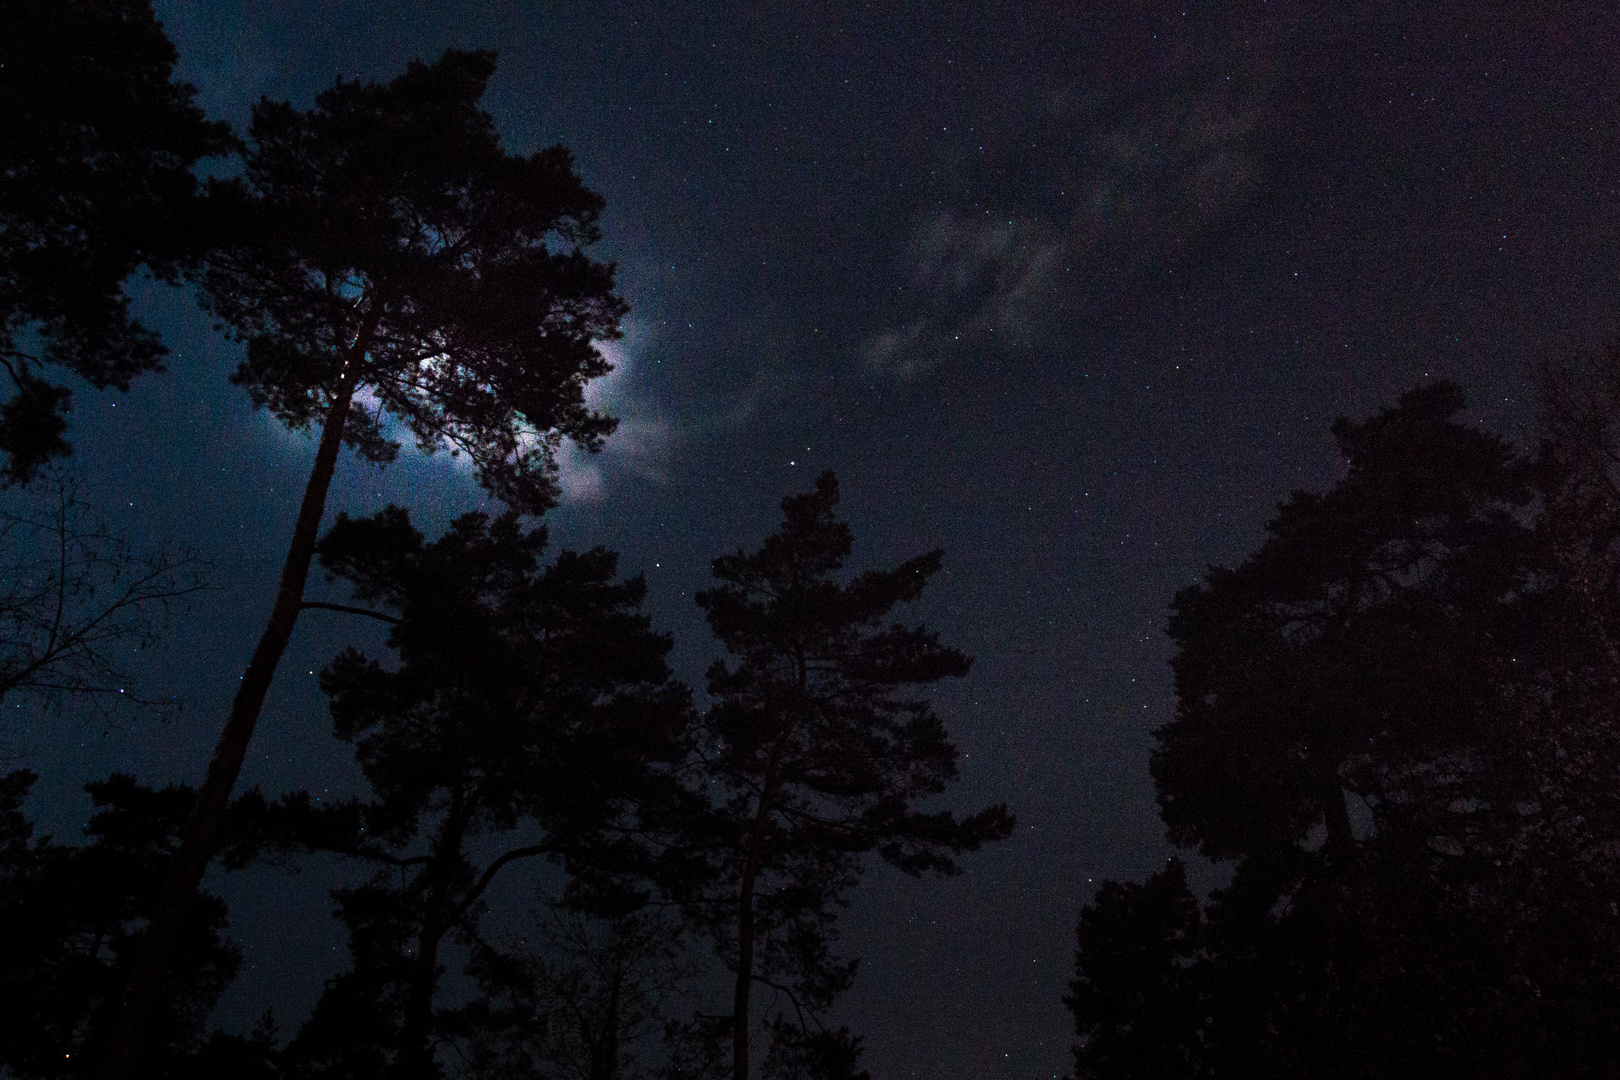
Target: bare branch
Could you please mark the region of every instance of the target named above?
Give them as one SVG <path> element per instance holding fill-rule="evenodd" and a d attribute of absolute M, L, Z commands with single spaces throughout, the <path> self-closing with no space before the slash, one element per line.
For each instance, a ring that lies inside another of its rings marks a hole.
<path fill-rule="evenodd" d="M 57 470 L 45 473 L 34 489 L 16 495 L 25 505 L 0 511 L 0 699 L 19 693 L 32 695 L 55 707 L 66 698 L 119 699 L 153 707 L 160 702 L 131 691 L 135 679 L 127 658 L 158 643 L 174 604 L 207 587 L 203 575 L 207 563 L 184 546 L 140 556 L 102 527 L 90 526 L 72 474 Z"/>

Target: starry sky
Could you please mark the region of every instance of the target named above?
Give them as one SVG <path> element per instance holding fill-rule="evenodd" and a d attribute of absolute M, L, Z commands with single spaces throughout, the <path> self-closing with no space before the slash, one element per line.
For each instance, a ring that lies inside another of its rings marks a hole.
<path fill-rule="evenodd" d="M 1169 599 L 1211 564 L 1241 561 L 1278 499 L 1339 476 L 1328 426 L 1337 414 L 1366 415 L 1425 377 L 1460 381 L 1480 423 L 1528 439 L 1537 362 L 1620 331 L 1620 19 L 1601 3 L 1218 5 L 789 5 L 159 0 L 156 7 L 208 114 L 242 127 L 261 94 L 305 106 L 337 76 L 384 81 L 449 46 L 500 51 L 486 106 L 514 152 L 563 141 L 607 204 L 599 255 L 615 260 L 631 313 L 594 400 L 624 420 L 600 457 L 564 461 L 565 503 L 547 517 L 559 546 L 611 545 L 628 573 L 646 572 L 654 621 L 676 637 L 675 664 L 695 684 L 715 650 L 692 600 L 716 554 L 757 543 L 776 526 L 778 499 L 835 468 L 861 566 L 887 564 L 939 545 L 947 565 L 917 613 L 977 660 L 970 676 L 939 691 L 937 705 L 962 746 L 960 808 L 1005 800 L 1019 816 L 1018 833 L 944 882 L 871 871 L 844 920 L 843 948 L 863 965 L 839 1016 L 864 1035 L 874 1078 L 1036 1078 L 1067 1072 L 1071 1024 L 1062 1005 L 1078 908 L 1103 877 L 1141 877 L 1167 854 L 1146 769 L 1152 730 L 1173 711 L 1164 627 Z M 268 606 L 314 447 L 257 413 L 226 379 L 237 358 L 181 289 L 144 285 L 139 306 L 174 351 L 167 374 L 144 377 L 131 394 L 77 392 L 72 434 L 94 512 L 143 545 L 186 540 L 214 561 L 213 586 L 172 629 L 168 652 L 145 672 L 153 690 L 184 695 L 184 714 L 163 725 L 44 716 L 18 736 L 63 834 L 89 811 L 77 786 L 116 767 L 150 782 L 197 781 Z M 293 1026 L 344 956 L 324 891 L 343 871 L 317 863 L 298 876 L 263 868 L 219 880 L 248 961 L 223 1005 L 228 1023 L 273 1007 Z M 330 730 L 314 676 L 344 641 L 376 645 L 372 629 L 306 613 L 259 725 L 243 784 L 346 793 L 358 775 Z M 329 507 L 358 515 L 398 500 L 432 533 L 483 495 L 456 464 L 406 454 L 384 471 L 345 457 Z"/>

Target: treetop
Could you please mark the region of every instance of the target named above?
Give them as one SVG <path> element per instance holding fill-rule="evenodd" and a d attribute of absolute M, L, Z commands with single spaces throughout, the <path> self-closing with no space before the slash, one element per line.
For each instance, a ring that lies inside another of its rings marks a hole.
<path fill-rule="evenodd" d="M 601 197 L 581 183 L 567 150 L 558 145 L 521 156 L 504 151 L 490 115 L 477 105 L 496 63 L 493 53 L 448 51 L 434 64 L 415 63 L 387 85 L 339 80 L 303 112 L 286 102 L 262 101 L 254 110 L 245 178 L 213 184 L 221 246 L 202 277 L 208 307 L 249 348 L 233 379 L 295 431 L 317 424 L 331 405 L 356 390 L 344 440 L 371 461 L 390 461 L 399 450 L 398 428 L 408 429 L 422 451 L 468 452 L 486 489 L 526 513 L 541 513 L 556 501 L 555 453 L 565 437 L 594 452 L 617 423 L 584 404 L 584 385 L 612 368 L 594 343 L 616 338 L 626 305 L 613 290 L 614 267 L 587 258 L 582 248 L 596 240 Z"/>

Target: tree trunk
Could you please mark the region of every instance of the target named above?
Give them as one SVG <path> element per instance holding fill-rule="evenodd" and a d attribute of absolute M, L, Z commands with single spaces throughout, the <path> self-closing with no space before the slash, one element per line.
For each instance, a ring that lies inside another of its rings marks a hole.
<path fill-rule="evenodd" d="M 436 1075 L 431 1042 L 434 998 L 437 979 L 437 948 L 456 920 L 456 904 L 446 894 L 449 888 L 446 867 L 460 858 L 467 825 L 474 811 L 474 800 L 457 790 L 440 836 L 434 846 L 434 860 L 425 869 L 426 882 L 423 925 L 418 937 L 416 956 L 412 967 L 403 1020 L 403 1038 L 393 1073 L 401 1080 L 429 1080 Z"/>
<path fill-rule="evenodd" d="M 749 1072 L 749 1052 L 748 1039 L 749 1003 L 753 958 L 753 914 L 752 907 L 754 880 L 757 872 L 756 850 L 752 845 L 744 869 L 738 908 L 738 935 L 739 953 L 734 996 L 734 1022 L 733 1027 L 734 1061 L 733 1080 L 747 1080 Z"/>
<path fill-rule="evenodd" d="M 1345 796 L 1345 791 L 1336 769 L 1330 769 L 1324 779 L 1323 787 L 1324 819 L 1327 835 L 1323 853 L 1330 859 L 1343 859 L 1354 849 L 1354 837 Z"/>
<path fill-rule="evenodd" d="M 403 1039 L 396 1062 L 395 1075 L 402 1080 L 431 1080 L 435 1075 L 431 1042 L 432 1006 L 437 973 L 437 948 L 448 928 L 440 925 L 426 925 L 418 939 L 418 947 L 405 1008 Z"/>
<path fill-rule="evenodd" d="M 792 730 L 791 726 L 777 738 L 768 761 L 740 884 L 738 907 L 738 964 L 733 1006 L 734 1080 L 747 1080 L 749 1072 L 748 1022 L 753 960 L 754 930 L 753 895 L 780 764 L 780 759 Z"/>
<path fill-rule="evenodd" d="M 603 1021 L 597 1038 L 590 1039 L 591 1060 L 589 1080 L 617 1080 L 620 999 L 624 974 L 620 972 L 615 974 L 611 982 Z"/>
<path fill-rule="evenodd" d="M 381 316 L 370 315 L 350 351 L 322 427 L 322 432 L 270 618 L 247 668 L 193 808 L 178 853 L 127 984 L 118 1027 L 101 1073 L 113 1080 L 139 1080 L 140 1058 L 147 1028 L 172 951 L 219 840 L 223 820 L 270 683 L 296 623 L 360 367 Z"/>

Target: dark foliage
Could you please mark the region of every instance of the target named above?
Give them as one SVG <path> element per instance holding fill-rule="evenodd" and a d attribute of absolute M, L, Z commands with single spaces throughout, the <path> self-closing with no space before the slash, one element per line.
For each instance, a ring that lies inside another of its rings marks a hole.
<path fill-rule="evenodd" d="M 384 415 L 408 427 L 422 449 L 469 453 L 491 493 L 532 514 L 554 501 L 554 451 L 565 436 L 593 450 L 615 424 L 583 404 L 583 385 L 610 368 L 592 343 L 616 337 L 625 305 L 613 292 L 613 268 L 587 258 L 582 248 L 596 240 L 600 197 L 583 186 L 561 145 L 520 157 L 503 151 L 490 116 L 476 106 L 496 63 L 492 52 L 448 52 L 433 66 L 416 62 L 388 85 L 339 81 L 306 112 L 269 100 L 254 108 L 245 180 L 213 185 L 226 230 L 201 279 L 210 309 L 249 349 L 233 378 L 294 431 L 322 425 L 333 410 L 345 413 L 343 438 L 371 461 L 390 461 L 398 449 Z M 361 387 L 371 395 L 364 405 L 350 400 Z"/>
<path fill-rule="evenodd" d="M 1079 1075 L 1351 1077 L 1402 1073 L 1450 1077 L 1607 1076 L 1620 1050 L 1620 922 L 1611 900 L 1620 878 L 1610 833 L 1620 748 L 1614 737 L 1616 659 L 1606 647 L 1615 515 L 1570 501 L 1595 489 L 1572 463 L 1573 444 L 1555 439 L 1534 462 L 1456 418 L 1463 401 L 1455 386 L 1435 383 L 1361 425 L 1339 420 L 1334 429 L 1350 471 L 1325 497 L 1298 493 L 1280 508 L 1259 551 L 1235 570 L 1216 569 L 1176 598 L 1171 623 L 1178 704 L 1175 719 L 1158 732 L 1152 768 L 1171 841 L 1235 863 L 1235 877 L 1201 912 L 1175 867 L 1142 886 L 1107 885 L 1082 915 L 1077 977 L 1068 1001 L 1077 1018 Z M 1608 566 L 1600 593 L 1592 571 Z"/>
<path fill-rule="evenodd" d="M 168 279 L 207 247 L 192 166 L 198 158 L 225 153 L 233 143 L 225 125 L 207 122 L 194 103 L 195 88 L 171 80 L 176 54 L 146 0 L 15 0 L 7 5 L 0 47 L 0 247 L 0 366 L 5 367 L 12 391 L 0 406 L 0 480 L 25 483 L 49 458 L 70 452 L 66 437 L 70 391 L 45 377 L 49 365 L 64 367 L 94 386 L 127 389 L 133 376 L 159 368 L 165 351 L 156 334 L 133 317 L 123 283 L 141 266 Z"/>
<path fill-rule="evenodd" d="M 427 544 L 398 507 L 368 519 L 340 519 L 322 543 L 322 565 L 352 586 L 357 599 L 393 612 L 389 643 L 399 661 L 391 668 L 349 649 L 321 673 L 338 737 L 352 744 L 374 798 L 320 809 L 294 798 L 269 809 L 267 841 L 333 850 L 377 869 L 366 883 L 336 892 L 337 913 L 349 929 L 352 968 L 332 982 L 286 1055 L 299 1076 L 440 1076 L 441 1055 L 458 1062 L 512 1036 L 509 1028 L 537 1022 L 533 1011 L 498 1007 L 501 993 L 523 1000 L 521 961 L 481 928 L 488 892 L 497 879 L 545 857 L 593 883 L 606 883 L 647 861 L 635 834 L 639 804 L 671 790 L 690 706 L 684 688 L 668 680 L 667 639 L 653 632 L 641 611 L 643 580 L 616 581 L 616 556 L 604 550 L 562 554 L 544 565 L 545 530 L 524 531 L 516 514 L 463 516 L 441 539 Z M 487 991 L 457 1005 L 438 994 L 452 944 Z"/>
<path fill-rule="evenodd" d="M 824 1029 L 821 1015 L 851 982 L 855 966 L 832 953 L 836 912 L 860 876 L 861 856 L 872 851 L 907 874 L 956 872 L 955 855 L 1009 835 L 1014 820 L 1003 805 L 962 818 L 918 804 L 945 791 L 956 775 L 956 750 L 929 704 L 902 691 L 967 672 L 970 660 L 925 628 L 886 622 L 895 606 L 916 600 L 942 560 L 935 550 L 888 570 L 859 572 L 843 584 L 837 580 L 853 544 L 850 529 L 833 516 L 839 493 L 831 472 L 819 477 L 814 491 L 783 500 L 784 523 L 757 552 L 715 559 L 716 586 L 696 596 L 730 658 L 716 662 L 707 674 L 712 703 L 699 734 L 696 778 L 712 803 L 691 842 L 707 861 L 707 874 L 674 890 L 710 929 L 735 977 L 732 1071 L 739 1080 L 748 1074 L 749 995 L 753 983 L 762 983 L 786 1002 L 770 1023 L 775 1037 L 765 1065 L 786 1075 L 853 1076 L 859 1040 Z"/>
<path fill-rule="evenodd" d="M 1148 1080 L 1189 1074 L 1189 1066 L 1202 1058 L 1200 1011 L 1207 1003 L 1201 986 L 1189 974 L 1201 944 L 1199 908 L 1187 885 L 1184 863 L 1177 858 L 1143 884 L 1105 882 L 1092 903 L 1082 911 L 1078 933 L 1080 953 L 1086 960 L 1065 1001 L 1078 1018 L 1084 1052 L 1081 1075 Z"/>
<path fill-rule="evenodd" d="M 83 1064 L 109 1036 L 117 1002 L 142 927 L 150 915 L 194 794 L 182 786 L 153 791 L 120 774 L 86 786 L 97 808 L 86 829 L 89 844 L 64 846 L 47 837 L 36 838 L 21 805 L 36 777 L 25 771 L 0 778 L 0 907 L 7 929 L 0 941 L 0 1039 L 0 1066 L 9 1077 L 81 1076 Z M 176 1079 L 217 1075 L 256 1077 L 268 1069 L 270 1033 L 264 1028 L 251 1037 L 225 1035 L 208 1027 L 211 1010 L 239 967 L 241 955 L 229 938 L 225 905 L 206 893 L 192 910 L 181 936 L 147 1044 L 148 1076 Z"/>
<path fill-rule="evenodd" d="M 1462 395 L 1448 383 L 1411 391 L 1397 407 L 1359 426 L 1342 420 L 1333 427 L 1350 472 L 1326 497 L 1298 492 L 1278 510 L 1260 550 L 1235 571 L 1212 567 L 1203 583 L 1177 595 L 1170 624 L 1178 700 L 1176 719 L 1159 732 L 1152 767 L 1171 841 L 1219 859 L 1294 851 L 1313 823 L 1324 822 L 1329 854 L 1350 841 L 1342 788 L 1374 796 L 1378 764 L 1419 759 L 1471 742 L 1495 713 L 1491 676 L 1520 620 L 1514 607 L 1530 572 L 1532 533 L 1517 511 L 1531 500 L 1528 469 L 1497 439 L 1454 422 Z"/>
<path fill-rule="evenodd" d="M 482 1077 L 554 1077 L 558 1080 L 636 1080 L 650 1075 L 645 1051 L 663 1025 L 667 1000 L 697 972 L 685 956 L 683 929 L 673 917 L 655 908 L 609 918 L 589 917 L 554 904 L 536 911 L 527 931 L 507 935 L 501 957 L 486 953 L 480 983 L 491 992 L 490 1008 L 505 1011 L 517 1022 L 501 1025 L 471 1045 L 469 1073 Z"/>

